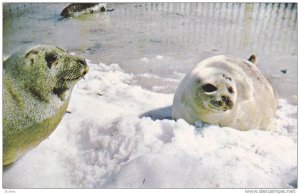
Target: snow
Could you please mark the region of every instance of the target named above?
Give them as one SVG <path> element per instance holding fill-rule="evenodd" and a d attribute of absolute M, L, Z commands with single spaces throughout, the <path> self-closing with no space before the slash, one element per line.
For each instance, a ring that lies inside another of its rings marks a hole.
<path fill-rule="evenodd" d="M 156 58 L 158 60 L 163 60 L 164 59 L 163 56 L 159 55 L 157 55 Z"/>
<path fill-rule="evenodd" d="M 190 125 L 181 119 L 177 121 L 171 120 L 171 107 L 174 94 L 160 92 L 161 84 L 152 90 L 140 86 L 139 79 L 161 79 L 171 83 L 179 84 L 182 75 L 175 78 L 160 77 L 149 74 L 137 74 L 127 73 L 116 64 L 106 65 L 101 63 L 97 65 L 88 60 L 90 70 L 86 77 L 78 83 L 74 89 L 68 110 L 60 124 L 51 136 L 9 168 L 4 170 L 3 179 L 3 188 L 259 188 L 292 188 L 295 184 L 297 177 L 297 107 L 291 105 L 284 99 L 279 99 L 279 106 L 276 117 L 278 128 L 271 131 L 250 130 L 245 132 L 230 128 L 204 124 L 198 122 L 196 126 Z"/>

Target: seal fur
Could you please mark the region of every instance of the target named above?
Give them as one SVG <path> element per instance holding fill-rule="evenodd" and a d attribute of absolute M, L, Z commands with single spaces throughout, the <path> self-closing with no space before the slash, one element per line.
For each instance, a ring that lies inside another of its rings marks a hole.
<path fill-rule="evenodd" d="M 251 61 L 255 62 L 255 57 L 250 57 L 250 61 L 242 59 L 230 56 L 221 55 L 206 59 L 198 64 L 196 68 L 186 75 L 177 88 L 174 98 L 172 110 L 172 115 L 173 119 L 178 119 L 182 118 L 191 124 L 200 121 L 212 124 L 218 124 L 222 126 L 230 127 L 242 130 L 258 129 L 265 130 L 271 129 L 274 125 L 273 119 L 277 105 L 277 100 L 273 88 L 268 80 L 264 76 L 260 69 L 254 64 Z"/>
<path fill-rule="evenodd" d="M 71 55 L 61 48 L 45 45 L 42 45 L 27 49 L 23 49 L 15 53 L 4 61 L 3 67 L 4 71 L 3 76 L 3 164 L 7 165 L 12 163 L 18 159 L 28 151 L 36 146 L 50 135 L 54 130 L 61 120 L 67 108 L 71 96 L 71 92 L 74 86 L 88 71 L 88 67 L 85 60 Z"/>
<path fill-rule="evenodd" d="M 65 8 L 64 8 L 60 15 L 64 17 L 64 18 L 73 17 L 79 16 L 85 13 L 92 13 L 97 11 L 101 11 L 102 12 L 106 11 L 106 7 L 105 4 L 97 3 L 72 3 Z"/>

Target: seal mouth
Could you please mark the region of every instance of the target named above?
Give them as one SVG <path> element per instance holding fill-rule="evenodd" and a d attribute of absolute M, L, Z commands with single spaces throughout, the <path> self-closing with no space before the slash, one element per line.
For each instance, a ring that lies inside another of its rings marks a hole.
<path fill-rule="evenodd" d="M 210 103 L 209 106 L 210 108 L 216 111 L 226 111 L 229 110 L 225 107 L 220 106 L 216 106 Z"/>
<path fill-rule="evenodd" d="M 75 73 L 78 72 L 77 70 L 69 71 L 64 74 L 58 81 L 62 81 L 64 83 L 61 85 L 65 85 L 65 83 L 74 81 L 78 81 L 79 79 L 84 78 L 84 77 L 88 72 L 88 66 L 85 66 L 87 67 L 81 69 L 80 71 L 79 69 L 79 73 Z"/>
<path fill-rule="evenodd" d="M 65 72 L 58 80 L 56 87 L 53 89 L 53 93 L 57 95 L 62 100 L 64 100 L 64 93 L 75 85 L 76 82 L 82 78 L 88 73 L 89 69 L 85 62 L 85 64 L 79 70 L 77 69 Z"/>
<path fill-rule="evenodd" d="M 88 73 L 89 69 L 89 68 L 86 64 L 82 69 L 78 71 L 79 70 L 68 71 L 64 76 L 63 75 L 61 79 L 64 81 L 74 81 L 78 80 L 82 78 L 84 78 L 84 76 Z M 76 73 L 74 72 L 80 72 L 78 73 L 74 74 Z"/>
<path fill-rule="evenodd" d="M 75 77 L 68 77 L 62 78 L 62 80 L 67 81 L 76 81 L 82 78 L 85 78 L 83 77 L 87 74 L 88 70 L 86 70 L 82 73 L 83 74 Z"/>
<path fill-rule="evenodd" d="M 217 107 L 211 104 L 209 104 L 209 106 L 210 108 L 215 110 L 218 111 L 226 111 L 232 109 L 226 106 L 222 107 L 221 105 L 221 107 Z"/>

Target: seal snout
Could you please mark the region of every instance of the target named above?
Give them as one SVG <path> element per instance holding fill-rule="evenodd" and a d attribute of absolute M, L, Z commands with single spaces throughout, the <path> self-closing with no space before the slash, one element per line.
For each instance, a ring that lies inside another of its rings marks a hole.
<path fill-rule="evenodd" d="M 233 105 L 233 104 L 232 100 L 227 96 L 223 95 L 217 98 L 215 98 L 210 102 L 212 106 L 212 107 L 218 110 L 221 110 L 226 111 L 232 109 Z"/>
<path fill-rule="evenodd" d="M 89 67 L 87 65 L 82 71 L 82 76 L 86 75 L 88 73 L 89 69 Z"/>
<path fill-rule="evenodd" d="M 225 96 L 221 96 L 222 100 L 225 104 L 224 111 L 226 107 L 226 110 L 228 110 L 232 108 L 233 104 L 233 103 L 230 98 L 231 97 Z"/>
<path fill-rule="evenodd" d="M 88 65 L 87 64 L 85 59 L 81 58 L 76 61 L 82 66 L 81 72 L 82 76 L 86 75 L 88 73 L 89 69 Z"/>

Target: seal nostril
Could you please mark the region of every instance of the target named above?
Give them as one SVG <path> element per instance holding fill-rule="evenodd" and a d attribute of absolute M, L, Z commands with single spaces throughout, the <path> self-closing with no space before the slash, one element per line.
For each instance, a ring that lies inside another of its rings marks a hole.
<path fill-rule="evenodd" d="M 234 92 L 232 87 L 231 86 L 227 88 L 229 92 L 229 93 L 233 94 Z"/>
<path fill-rule="evenodd" d="M 231 108 L 233 105 L 232 101 L 231 101 L 230 97 L 226 96 L 221 96 L 222 99 L 229 108 Z"/>
<path fill-rule="evenodd" d="M 88 64 L 86 62 L 85 59 L 78 59 L 77 62 L 85 66 L 86 65 Z"/>
<path fill-rule="evenodd" d="M 230 99 L 226 96 L 221 96 L 222 100 L 225 102 L 226 102 Z"/>

